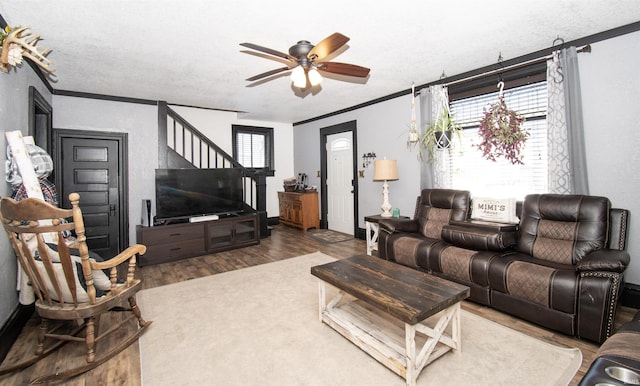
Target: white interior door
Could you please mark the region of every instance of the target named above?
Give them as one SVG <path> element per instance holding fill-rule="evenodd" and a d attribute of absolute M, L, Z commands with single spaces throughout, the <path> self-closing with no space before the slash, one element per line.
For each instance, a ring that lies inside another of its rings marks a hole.
<path fill-rule="evenodd" d="M 326 180 L 327 188 L 327 203 L 328 207 L 327 220 L 329 229 L 353 235 L 354 231 L 354 198 L 352 182 L 353 180 L 353 144 L 352 131 L 328 135 L 327 138 L 327 176 Z"/>

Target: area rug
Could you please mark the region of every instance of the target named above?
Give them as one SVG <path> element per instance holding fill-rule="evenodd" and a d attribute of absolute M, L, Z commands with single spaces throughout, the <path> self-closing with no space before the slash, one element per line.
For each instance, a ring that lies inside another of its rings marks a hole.
<path fill-rule="evenodd" d="M 332 261 L 333 257 L 318 252 L 294 258 L 141 291 L 138 297 L 144 317 L 155 323 L 140 339 L 142 384 L 147 385 L 380 385 L 405 385 L 404 380 L 389 370 L 318 319 L 318 280 L 309 273 L 312 266 Z M 580 366 L 582 357 L 580 350 L 557 347 L 533 338 L 463 310 L 462 321 L 462 354 L 447 353 L 424 369 L 418 379 L 418 385 L 567 385 Z"/>
<path fill-rule="evenodd" d="M 311 237 L 321 242 L 329 244 L 332 243 L 336 243 L 354 239 L 354 237 L 350 235 L 340 232 L 332 230 L 326 229 L 312 229 L 307 231 L 307 234 Z"/>

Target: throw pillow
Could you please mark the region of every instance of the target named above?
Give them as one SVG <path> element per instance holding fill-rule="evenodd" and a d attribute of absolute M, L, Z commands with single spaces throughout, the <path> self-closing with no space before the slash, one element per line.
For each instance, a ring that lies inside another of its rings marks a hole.
<path fill-rule="evenodd" d="M 92 274 L 97 292 L 97 297 L 102 296 L 102 292 L 97 290 L 107 291 L 110 289 L 111 285 L 108 274 L 110 273 L 100 270 L 92 270 Z M 79 250 L 75 248 L 70 248 L 69 252 L 73 261 L 80 266 L 77 270 L 80 277 L 83 288 L 87 289 L 81 267 L 81 259 Z M 57 250 L 57 245 L 48 243 L 47 244 L 50 256 L 53 262 L 59 262 L 60 260 Z M 95 252 L 89 251 L 90 260 L 101 262 L 105 260 Z"/>
<path fill-rule="evenodd" d="M 516 198 L 494 198 L 476 197 L 472 199 L 471 219 L 504 223 L 518 223 L 519 221 L 516 215 Z"/>

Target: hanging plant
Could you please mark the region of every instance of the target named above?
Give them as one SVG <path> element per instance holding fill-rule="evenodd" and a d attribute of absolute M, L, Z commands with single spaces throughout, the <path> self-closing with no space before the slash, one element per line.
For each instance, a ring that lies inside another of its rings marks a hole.
<path fill-rule="evenodd" d="M 420 135 L 417 129 L 417 124 L 415 106 L 415 86 L 412 82 L 411 92 L 412 94 L 411 105 L 411 120 L 409 125 L 409 129 L 407 141 L 407 147 L 411 150 L 419 141 Z"/>
<path fill-rule="evenodd" d="M 455 119 L 453 113 L 451 113 L 448 105 L 444 104 L 442 112 L 438 119 L 426 128 L 419 140 L 421 148 L 421 158 L 423 149 L 427 151 L 429 155 L 429 162 L 434 160 L 435 151 L 448 149 L 451 147 L 455 134 L 460 140 L 462 127 Z"/>
<path fill-rule="evenodd" d="M 498 102 L 492 105 L 488 109 L 484 111 L 484 116 L 480 123 L 478 132 L 483 141 L 477 146 L 483 154 L 483 158 L 494 161 L 500 157 L 505 158 L 513 164 L 524 164 L 522 161 L 523 156 L 521 153 L 525 143 L 529 135 L 528 131 L 522 127 L 525 118 L 516 112 L 507 108 L 501 89 Z"/>

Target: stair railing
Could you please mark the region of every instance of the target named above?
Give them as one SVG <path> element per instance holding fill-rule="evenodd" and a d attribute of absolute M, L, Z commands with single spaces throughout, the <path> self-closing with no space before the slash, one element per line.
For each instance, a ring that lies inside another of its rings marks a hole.
<path fill-rule="evenodd" d="M 260 219 L 260 229 L 261 237 L 267 237 L 269 233 L 267 225 L 266 208 L 266 174 L 245 168 L 232 157 L 172 109 L 164 101 L 158 101 L 158 116 L 159 138 L 158 144 L 159 168 L 185 167 L 202 168 L 239 168 L 243 170 L 244 196 L 245 206 L 258 213 Z"/>

